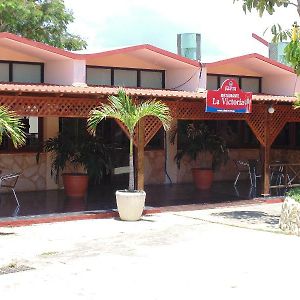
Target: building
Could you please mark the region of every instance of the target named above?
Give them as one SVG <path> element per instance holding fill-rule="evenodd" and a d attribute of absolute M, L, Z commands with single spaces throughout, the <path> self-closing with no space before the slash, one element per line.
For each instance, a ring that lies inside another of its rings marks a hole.
<path fill-rule="evenodd" d="M 57 188 L 50 174 L 51 157 L 43 153 L 40 163 L 36 164 L 36 154 L 39 143 L 67 127 L 81 126 L 91 108 L 95 107 L 109 95 L 116 92 L 119 86 L 124 86 L 132 97 L 142 100 L 152 98 L 163 100 L 170 107 L 174 120 L 174 125 L 181 120 L 209 120 L 219 127 L 229 126 L 236 133 L 236 140 L 232 141 L 230 155 L 233 159 L 259 157 L 259 151 L 263 148 L 264 158 L 264 173 L 267 174 L 270 160 L 290 157 L 297 161 L 300 154 L 297 148 L 300 142 L 298 138 L 300 114 L 291 107 L 295 100 L 294 92 L 300 89 L 300 83 L 291 68 L 257 53 L 206 64 L 186 58 L 150 45 L 141 45 L 92 54 L 77 54 L 36 42 L 8 33 L 0 33 L 0 94 L 1 104 L 8 106 L 22 116 L 27 128 L 28 141 L 26 146 L 18 150 L 13 149 L 8 140 L 1 145 L 1 172 L 22 171 L 23 175 L 18 186 L 19 190 L 40 190 Z M 159 121 L 148 118 L 145 123 L 145 152 L 137 142 L 138 154 L 145 163 L 139 169 L 143 174 L 138 185 L 151 184 L 179 183 L 191 181 L 190 162 L 186 161 L 179 171 L 173 159 L 178 144 L 170 144 L 168 134 L 165 138 Z M 253 92 L 253 112 L 249 114 L 213 114 L 204 112 L 207 89 L 217 89 L 226 78 L 235 78 L 243 90 Z M 109 130 L 111 138 L 121 143 L 126 136 L 120 125 L 113 121 L 103 125 L 104 132 Z M 236 174 L 232 161 L 216 174 L 216 180 L 233 180 Z M 268 194 L 269 182 L 265 175 L 264 193 Z M 272 115 L 267 112 L 270 105 L 276 110 Z M 117 163 L 121 166 L 128 164 L 125 159 Z M 275 147 L 271 154 L 271 146 L 274 142 Z"/>

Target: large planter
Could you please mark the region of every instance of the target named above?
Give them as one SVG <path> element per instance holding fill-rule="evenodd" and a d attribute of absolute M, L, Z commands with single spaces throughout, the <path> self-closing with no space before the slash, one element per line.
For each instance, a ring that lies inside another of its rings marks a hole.
<path fill-rule="evenodd" d="M 88 176 L 87 174 L 79 173 L 65 173 L 61 176 L 63 177 L 63 182 L 66 196 L 70 197 L 74 197 L 83 198 L 86 194 L 88 186 Z"/>
<path fill-rule="evenodd" d="M 202 190 L 208 190 L 211 188 L 213 180 L 213 173 L 212 169 L 205 169 L 197 168 L 193 168 L 192 171 L 192 173 L 195 185 L 197 189 Z"/>
<path fill-rule="evenodd" d="M 146 193 L 143 191 L 136 191 L 132 192 L 126 191 L 116 191 L 116 199 L 119 216 L 120 216 L 121 220 L 128 221 L 135 221 L 139 220 L 142 215 L 144 209 L 145 203 Z"/>
<path fill-rule="evenodd" d="M 282 209 L 279 224 L 280 229 L 284 231 L 285 233 L 292 234 L 300 236 L 300 203 L 294 200 L 294 199 L 290 197 L 286 197 L 282 205 Z"/>

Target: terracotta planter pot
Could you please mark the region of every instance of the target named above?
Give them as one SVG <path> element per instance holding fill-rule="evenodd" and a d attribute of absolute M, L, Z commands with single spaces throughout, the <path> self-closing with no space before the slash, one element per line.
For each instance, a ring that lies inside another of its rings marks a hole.
<path fill-rule="evenodd" d="M 192 171 L 193 178 L 197 189 L 202 190 L 207 190 L 211 188 L 213 180 L 213 171 L 210 169 L 193 168 Z"/>
<path fill-rule="evenodd" d="M 121 220 L 128 221 L 135 221 L 139 220 L 142 215 L 144 209 L 145 203 L 146 193 L 143 191 L 136 191 L 132 192 L 124 191 L 116 191 L 116 197 L 118 212 L 121 219 Z"/>
<path fill-rule="evenodd" d="M 86 174 L 78 173 L 65 173 L 61 176 L 63 177 L 63 182 L 66 196 L 71 197 L 79 197 L 83 198 L 85 195 L 87 191 L 88 185 L 88 175 Z"/>

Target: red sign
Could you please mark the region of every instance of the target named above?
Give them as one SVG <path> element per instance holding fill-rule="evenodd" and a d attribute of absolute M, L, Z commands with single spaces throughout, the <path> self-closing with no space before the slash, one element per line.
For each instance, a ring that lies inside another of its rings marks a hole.
<path fill-rule="evenodd" d="M 235 80 L 231 79 L 226 79 L 223 83 L 220 89 L 216 91 L 212 90 L 207 90 L 206 108 L 206 112 L 223 112 L 244 113 L 251 113 L 252 107 L 252 92 L 244 92 L 239 88 L 238 84 Z"/>

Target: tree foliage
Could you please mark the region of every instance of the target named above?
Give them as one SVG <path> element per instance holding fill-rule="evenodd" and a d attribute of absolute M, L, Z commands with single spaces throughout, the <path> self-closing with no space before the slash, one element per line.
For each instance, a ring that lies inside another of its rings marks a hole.
<path fill-rule="evenodd" d="M 277 42 L 285 40 L 290 40 L 284 51 L 285 55 L 285 61 L 293 67 L 295 72 L 299 77 L 300 73 L 300 33 L 299 28 L 296 21 L 294 23 L 291 30 L 283 30 L 280 24 L 276 24 L 271 27 L 271 32 L 273 35 L 273 42 L 277 43 Z M 262 17 L 265 12 L 272 14 L 276 11 L 275 10 L 281 7 L 286 7 L 291 6 L 295 7 L 300 18 L 300 0 L 291 1 L 289 0 L 233 0 L 233 2 L 242 1 L 243 3 L 243 9 L 245 13 L 248 11 L 256 10 L 259 14 Z"/>
<path fill-rule="evenodd" d="M 13 33 L 19 35 L 57 47 L 69 50 L 78 50 L 86 48 L 87 44 L 80 36 L 72 34 L 68 32 L 68 25 L 74 21 L 74 17 L 72 12 L 66 8 L 63 0 L 0 0 L 0 31 Z"/>
<path fill-rule="evenodd" d="M 291 36 L 291 40 L 289 44 L 285 47 L 284 51 L 285 55 L 285 59 L 294 69 L 295 72 L 299 77 L 300 73 L 300 35 L 299 28 L 296 22 L 295 22 L 293 26 Z"/>
<path fill-rule="evenodd" d="M 16 115 L 14 112 L 9 111 L 6 107 L 2 106 L 0 106 L 0 145 L 2 142 L 3 135 L 7 135 L 12 141 L 15 148 L 17 148 L 24 145 L 26 141 L 25 136 L 26 138 L 24 131 L 24 127 L 21 121 Z"/>
<path fill-rule="evenodd" d="M 259 13 L 260 18 L 266 13 L 272 15 L 277 9 L 281 8 L 285 8 L 291 6 L 295 7 L 299 16 L 300 16 L 300 0 L 290 1 L 291 0 L 233 0 L 234 3 L 240 1 L 242 1 L 242 6 L 245 13 L 255 10 Z M 289 40 L 291 38 L 291 34 L 290 30 L 283 29 L 280 24 L 275 24 L 265 30 L 270 30 L 273 36 L 272 42 L 277 43 L 285 40 Z"/>
<path fill-rule="evenodd" d="M 160 101 L 151 100 L 136 104 L 134 100 L 126 94 L 125 90 L 121 88 L 116 96 L 110 95 L 107 104 L 101 104 L 101 106 L 92 110 L 89 114 L 88 123 L 88 130 L 91 134 L 95 134 L 97 126 L 101 121 L 107 118 L 111 118 L 119 120 L 125 125 L 129 132 L 130 142 L 129 164 L 130 169 L 129 178 L 129 191 L 134 191 L 134 177 L 133 154 L 133 145 L 134 131 L 139 121 L 146 116 L 155 116 L 161 121 L 165 130 L 169 129 L 171 120 L 171 117 L 169 109 L 165 104 Z"/>
<path fill-rule="evenodd" d="M 277 8 L 282 7 L 286 7 L 290 5 L 297 5 L 291 1 L 287 0 L 240 0 L 244 3 L 242 4 L 245 14 L 247 11 L 252 12 L 250 11 L 255 10 L 259 13 L 260 17 L 266 12 L 270 14 L 273 14 Z M 241 1 L 239 0 L 234 0 L 234 2 Z"/>

